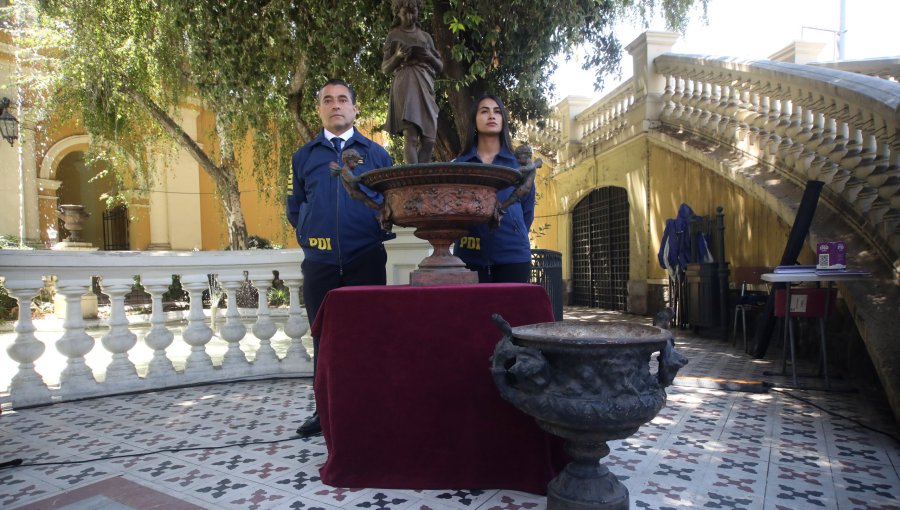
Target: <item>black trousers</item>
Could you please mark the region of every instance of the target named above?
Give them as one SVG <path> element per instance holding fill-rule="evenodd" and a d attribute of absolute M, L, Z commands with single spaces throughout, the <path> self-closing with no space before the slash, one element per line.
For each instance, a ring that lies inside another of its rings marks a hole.
<path fill-rule="evenodd" d="M 345 286 L 386 285 L 386 265 L 387 255 L 384 246 L 380 244 L 360 254 L 350 262 L 342 266 L 321 263 L 305 260 L 301 263 L 301 271 L 303 275 L 303 293 L 305 308 L 311 326 L 328 291 Z M 314 378 L 318 358 L 317 354 L 319 342 L 317 337 L 313 337 L 313 358 Z"/>
<path fill-rule="evenodd" d="M 479 283 L 529 283 L 531 275 L 531 264 L 528 262 L 518 263 L 483 266 L 467 265 L 467 268 L 478 272 Z"/>

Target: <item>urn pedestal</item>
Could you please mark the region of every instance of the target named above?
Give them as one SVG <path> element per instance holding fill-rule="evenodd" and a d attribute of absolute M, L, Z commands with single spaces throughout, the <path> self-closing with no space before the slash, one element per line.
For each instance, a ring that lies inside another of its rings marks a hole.
<path fill-rule="evenodd" d="M 675 351 L 671 333 L 658 327 L 624 323 L 586 323 L 570 321 L 543 323 L 512 328 L 497 314 L 493 319 L 504 334 L 492 356 L 491 373 L 502 397 L 524 412 L 534 417 L 541 428 L 564 439 L 572 462 L 548 484 L 547 510 L 622 510 L 630 508 L 627 488 L 599 461 L 610 452 L 607 441 L 627 438 L 656 416 L 666 402 L 665 388 L 671 384 L 678 369 L 687 363 L 687 359 Z M 651 356 L 658 352 L 656 373 L 650 370 Z"/>

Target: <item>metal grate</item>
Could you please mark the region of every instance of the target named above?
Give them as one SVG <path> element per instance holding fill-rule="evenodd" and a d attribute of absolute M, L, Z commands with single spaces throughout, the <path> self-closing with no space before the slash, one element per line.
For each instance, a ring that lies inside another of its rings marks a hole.
<path fill-rule="evenodd" d="M 573 305 L 626 311 L 627 284 L 629 273 L 629 208 L 626 189 L 617 187 L 604 187 L 594 191 L 577 205 L 573 212 L 573 252 L 572 270 L 574 289 Z"/>
<path fill-rule="evenodd" d="M 123 205 L 103 212 L 104 244 L 104 250 L 129 250 L 128 216 L 127 207 Z"/>

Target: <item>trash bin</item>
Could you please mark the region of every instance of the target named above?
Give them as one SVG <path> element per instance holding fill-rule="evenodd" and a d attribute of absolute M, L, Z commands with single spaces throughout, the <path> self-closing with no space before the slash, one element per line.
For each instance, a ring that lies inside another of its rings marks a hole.
<path fill-rule="evenodd" d="M 562 256 L 560 252 L 542 249 L 534 249 L 532 252 L 531 275 L 531 283 L 541 285 L 546 291 L 550 299 L 555 319 L 560 322 L 563 318 L 563 292 L 562 269 Z"/>

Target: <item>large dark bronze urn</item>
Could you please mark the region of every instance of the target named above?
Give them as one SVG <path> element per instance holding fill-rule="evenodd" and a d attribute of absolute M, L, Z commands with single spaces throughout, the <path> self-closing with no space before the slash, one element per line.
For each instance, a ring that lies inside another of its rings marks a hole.
<path fill-rule="evenodd" d="M 666 403 L 665 387 L 670 386 L 677 372 L 688 360 L 675 351 L 671 333 L 661 328 L 627 323 L 586 323 L 570 321 L 543 323 L 512 328 L 497 314 L 493 319 L 504 334 L 492 356 L 491 373 L 502 397 L 524 412 L 534 417 L 541 428 L 564 439 L 571 461 L 560 474 L 548 484 L 547 510 L 629 509 L 629 496 L 626 488 L 599 460 L 610 453 L 607 441 L 627 438 L 656 416 Z M 657 352 L 657 372 L 651 372 L 651 356 Z"/>

